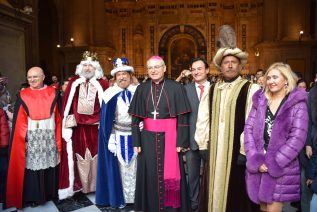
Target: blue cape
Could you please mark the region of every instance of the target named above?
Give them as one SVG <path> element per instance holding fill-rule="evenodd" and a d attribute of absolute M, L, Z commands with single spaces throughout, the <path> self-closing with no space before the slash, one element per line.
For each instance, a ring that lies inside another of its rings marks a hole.
<path fill-rule="evenodd" d="M 117 157 L 112 153 L 108 150 L 108 143 L 109 139 L 112 129 L 113 122 L 115 118 L 115 112 L 117 103 L 118 95 L 120 95 L 120 91 L 119 93 L 115 95 L 106 103 L 103 101 L 101 110 L 100 119 L 98 154 L 97 176 L 96 183 L 96 205 L 109 205 L 113 207 L 118 207 L 125 204 L 122 184 L 118 161 Z"/>

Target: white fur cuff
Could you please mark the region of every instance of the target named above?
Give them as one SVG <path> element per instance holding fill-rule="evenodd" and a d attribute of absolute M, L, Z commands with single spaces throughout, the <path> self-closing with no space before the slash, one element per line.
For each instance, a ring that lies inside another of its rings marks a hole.
<path fill-rule="evenodd" d="M 73 130 L 68 128 L 62 128 L 62 136 L 66 142 L 69 142 L 71 140 L 72 136 L 72 134 Z"/>

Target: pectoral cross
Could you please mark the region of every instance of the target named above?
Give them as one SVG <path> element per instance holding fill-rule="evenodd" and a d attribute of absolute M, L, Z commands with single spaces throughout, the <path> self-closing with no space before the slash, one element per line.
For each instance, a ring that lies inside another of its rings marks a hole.
<path fill-rule="evenodd" d="M 156 115 L 158 115 L 160 113 L 155 110 L 152 112 L 150 113 L 153 114 L 154 118 L 152 119 L 156 120 Z"/>

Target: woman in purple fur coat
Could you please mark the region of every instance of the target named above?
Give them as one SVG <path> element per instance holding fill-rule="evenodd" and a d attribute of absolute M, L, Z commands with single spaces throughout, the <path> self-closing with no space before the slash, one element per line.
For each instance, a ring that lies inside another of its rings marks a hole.
<path fill-rule="evenodd" d="M 247 159 L 246 168 L 246 177 L 247 191 L 250 198 L 254 203 L 261 204 L 261 209 L 269 211 L 282 211 L 284 201 L 285 202 L 300 200 L 300 170 L 298 156 L 305 143 L 308 127 L 307 96 L 306 92 L 300 89 L 296 88 L 296 78 L 289 65 L 281 63 L 275 63 L 270 66 L 265 75 L 265 84 L 263 89 L 256 92 L 253 97 L 253 105 L 244 129 L 245 137 L 244 143 Z"/>

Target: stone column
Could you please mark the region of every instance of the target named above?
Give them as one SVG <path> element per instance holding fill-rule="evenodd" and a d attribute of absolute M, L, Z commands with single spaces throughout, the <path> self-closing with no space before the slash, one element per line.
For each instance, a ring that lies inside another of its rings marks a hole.
<path fill-rule="evenodd" d="M 91 13 L 92 17 L 91 28 L 93 29 L 92 32 L 92 40 L 91 38 L 92 44 L 93 44 L 97 46 L 104 46 L 113 47 L 113 38 L 112 34 L 113 30 L 113 24 L 114 26 L 113 20 L 108 17 L 106 17 L 104 0 L 94 0 L 92 4 L 92 9 Z"/>
<path fill-rule="evenodd" d="M 277 34 L 278 24 L 277 26 L 278 18 L 277 14 L 278 12 L 277 1 L 275 0 L 267 0 L 264 2 L 263 17 L 263 41 L 273 41 L 277 39 Z"/>
<path fill-rule="evenodd" d="M 90 2 L 91 0 L 69 0 L 67 1 L 63 1 L 63 17 L 64 19 L 62 20 L 64 35 L 63 41 L 65 46 L 70 46 L 71 42 L 70 43 L 70 38 L 74 38 L 74 43 L 73 41 L 74 46 L 84 46 L 88 45 L 89 41 L 89 21 L 90 17 L 89 8 Z"/>

